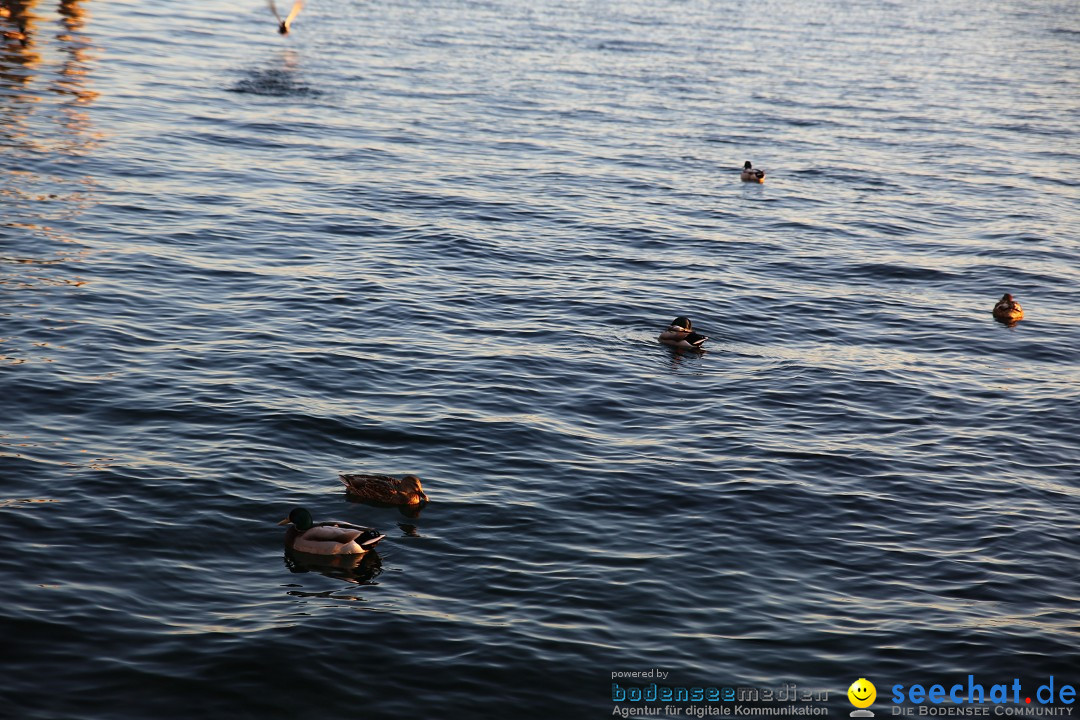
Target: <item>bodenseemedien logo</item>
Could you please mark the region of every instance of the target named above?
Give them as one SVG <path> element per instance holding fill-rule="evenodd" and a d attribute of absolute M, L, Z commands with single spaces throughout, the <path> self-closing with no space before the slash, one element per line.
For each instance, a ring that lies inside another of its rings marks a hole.
<path fill-rule="evenodd" d="M 856 709 L 850 713 L 850 717 L 874 717 L 874 713 L 866 709 L 872 705 L 876 698 L 876 689 L 872 682 L 864 678 L 858 678 L 848 689 L 848 699 Z"/>

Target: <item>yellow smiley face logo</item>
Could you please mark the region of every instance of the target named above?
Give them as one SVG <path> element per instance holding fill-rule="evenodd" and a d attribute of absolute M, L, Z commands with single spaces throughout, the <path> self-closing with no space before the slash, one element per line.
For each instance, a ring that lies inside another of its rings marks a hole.
<path fill-rule="evenodd" d="M 873 704 L 876 698 L 876 688 L 872 683 L 864 678 L 860 678 L 851 685 L 848 690 L 848 697 L 850 702 L 857 708 L 866 708 Z"/>

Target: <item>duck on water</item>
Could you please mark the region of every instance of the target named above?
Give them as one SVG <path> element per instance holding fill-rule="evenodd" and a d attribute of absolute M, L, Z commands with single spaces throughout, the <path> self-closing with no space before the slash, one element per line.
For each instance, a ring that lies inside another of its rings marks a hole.
<path fill-rule="evenodd" d="M 658 338 L 660 342 L 675 348 L 697 350 L 703 350 L 702 345 L 708 338 L 693 331 L 692 322 L 686 316 L 681 316 L 674 319 L 665 331 L 660 334 Z"/>
<path fill-rule="evenodd" d="M 308 509 L 298 507 L 293 509 L 286 518 L 280 521 L 277 525 L 289 525 L 285 538 L 285 545 L 289 550 L 316 555 L 358 555 L 366 553 L 385 537 L 378 530 L 340 521 L 328 521 L 315 523 Z"/>

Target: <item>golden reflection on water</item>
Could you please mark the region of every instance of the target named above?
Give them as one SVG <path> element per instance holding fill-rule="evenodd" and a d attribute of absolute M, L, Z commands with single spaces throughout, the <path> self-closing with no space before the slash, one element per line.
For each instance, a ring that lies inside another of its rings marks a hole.
<path fill-rule="evenodd" d="M 93 44 L 83 32 L 87 15 L 81 0 L 60 0 L 51 12 L 36 0 L 0 0 L 0 144 L 17 150 L 77 157 L 92 151 L 101 137 L 93 129 L 85 108 L 99 96 L 90 86 Z M 84 187 L 94 183 L 89 177 L 73 180 L 34 172 L 34 158 L 20 158 L 17 154 L 4 164 L 0 192 L 7 209 L 4 226 L 27 229 L 49 234 L 51 230 L 36 220 L 83 207 L 85 202 Z M 78 186 L 73 192 L 56 192 L 73 183 Z"/>
<path fill-rule="evenodd" d="M 56 499 L 48 498 L 20 498 L 4 499 L 0 498 L 0 508 L 15 507 L 31 504 L 51 503 L 60 502 Z"/>
<path fill-rule="evenodd" d="M 0 138 L 7 140 L 6 144 L 42 151 L 58 151 L 68 154 L 85 154 L 100 138 L 92 132 L 88 116 L 79 109 L 95 100 L 99 95 L 88 86 L 93 45 L 83 32 L 86 16 L 81 0 L 62 0 L 55 5 L 55 20 L 45 17 L 38 1 L 0 0 L 0 37 Z M 64 132 L 53 135 L 39 116 L 54 115 L 55 122 Z M 53 33 L 47 31 L 52 22 L 59 26 Z M 48 102 L 57 97 L 60 103 Z"/>
<path fill-rule="evenodd" d="M 90 205 L 94 178 L 79 174 L 79 160 L 94 150 L 102 136 L 93 130 L 88 108 L 99 96 L 90 86 L 96 51 L 85 30 L 89 16 L 85 0 L 0 0 L 0 147 L 4 147 L 5 161 L 0 167 L 0 204 L 5 209 L 0 220 L 0 236 L 4 241 L 0 255 L 0 291 L 29 292 L 24 303 L 10 297 L 7 306 L 23 312 L 2 314 L 19 321 L 25 330 L 5 336 L 0 356 L 0 364 L 18 365 L 29 362 L 52 362 L 65 346 L 36 335 L 58 329 L 55 322 L 39 314 L 49 306 L 38 293 L 58 288 L 80 288 L 88 279 L 71 273 L 70 264 L 81 262 L 91 251 L 64 227 Z M 59 172 L 40 172 L 41 167 L 58 167 Z"/>

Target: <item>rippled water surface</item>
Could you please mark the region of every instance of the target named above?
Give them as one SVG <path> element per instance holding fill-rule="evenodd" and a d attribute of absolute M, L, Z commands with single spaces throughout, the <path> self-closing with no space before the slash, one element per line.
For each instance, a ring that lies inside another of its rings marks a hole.
<path fill-rule="evenodd" d="M 611 717 L 612 672 L 663 668 L 671 685 L 776 687 L 789 682 L 829 693 L 831 715 L 847 716 L 846 687 L 859 676 L 877 682 L 880 716 L 891 685 L 966 679 L 1080 682 L 1080 243 L 1080 12 L 1075 2 L 598 0 L 310 1 L 284 38 L 261 2 L 2 1 L 0 17 L 0 578 L 0 703 L 17 718 L 358 717 Z M 388 537 L 362 562 L 322 565 L 284 554 L 278 521 L 292 506 L 380 528 Z M 347 501 L 335 476 L 341 471 L 419 474 L 433 501 L 417 515 Z M 706 354 L 680 354 L 656 343 L 657 332 L 682 313 L 709 337 Z M 1012 327 L 993 321 L 989 309 L 1005 291 L 1023 303 L 1027 317 Z M 768 172 L 763 185 L 738 182 L 745 159 Z"/>

